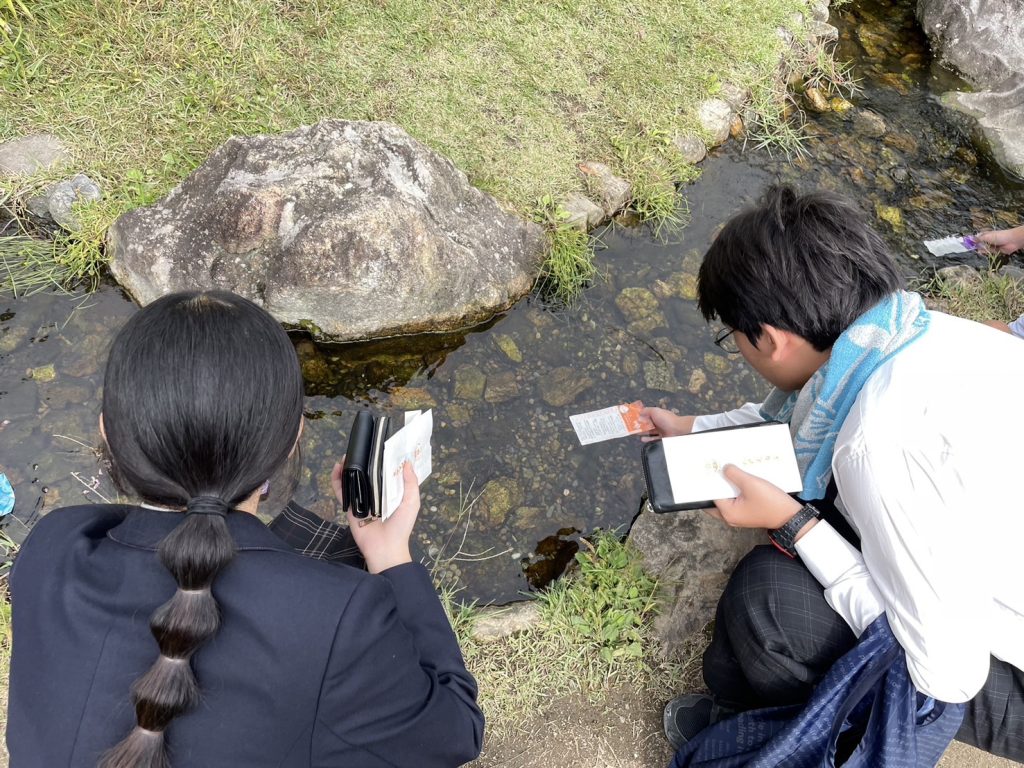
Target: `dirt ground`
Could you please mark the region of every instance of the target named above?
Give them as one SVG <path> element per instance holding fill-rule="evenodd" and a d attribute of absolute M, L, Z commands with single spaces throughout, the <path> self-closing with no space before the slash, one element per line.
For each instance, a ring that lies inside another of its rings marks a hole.
<path fill-rule="evenodd" d="M 548 714 L 535 716 L 524 727 L 522 736 L 503 740 L 486 739 L 482 757 L 472 764 L 475 768 L 559 768 L 563 766 L 585 766 L 589 768 L 665 768 L 671 759 L 672 751 L 662 733 L 661 716 L 664 702 L 635 692 L 624 685 L 611 690 L 600 704 L 594 705 L 577 698 L 562 699 L 554 703 Z M 954 742 L 940 762 L 938 768 L 1009 768 L 1022 764 L 990 755 L 965 744 Z"/>

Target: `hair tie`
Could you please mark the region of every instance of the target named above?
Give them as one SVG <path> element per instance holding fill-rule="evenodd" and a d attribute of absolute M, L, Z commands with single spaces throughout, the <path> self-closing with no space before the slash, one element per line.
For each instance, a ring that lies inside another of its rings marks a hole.
<path fill-rule="evenodd" d="M 186 506 L 186 515 L 198 514 L 199 515 L 210 515 L 226 517 L 231 505 L 221 499 L 210 495 L 195 496 L 189 500 Z"/>

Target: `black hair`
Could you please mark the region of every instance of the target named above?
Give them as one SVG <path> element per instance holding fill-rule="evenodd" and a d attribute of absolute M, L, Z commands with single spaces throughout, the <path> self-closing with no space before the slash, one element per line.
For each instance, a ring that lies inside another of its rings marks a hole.
<path fill-rule="evenodd" d="M 707 252 L 698 273 L 698 305 L 706 321 L 718 317 L 726 325 L 744 334 L 756 345 L 765 324 L 789 331 L 809 341 L 817 351 L 826 351 L 857 318 L 889 294 L 903 287 L 904 282 L 884 240 L 871 226 L 863 212 L 853 202 L 837 194 L 821 192 L 799 195 L 789 186 L 769 186 L 759 203 L 730 219 Z"/>
<path fill-rule="evenodd" d="M 212 590 L 213 581 L 235 555 L 235 545 L 227 524 L 226 513 L 253 493 L 287 460 L 300 430 L 304 389 L 296 353 L 283 328 L 266 312 L 240 296 L 219 291 L 168 294 L 143 308 L 126 323 L 114 340 L 105 372 L 102 410 L 107 446 L 119 477 L 146 502 L 184 510 L 181 522 L 159 543 L 158 558 L 177 580 L 177 592 L 150 617 L 150 627 L 161 651 L 152 667 L 132 684 L 130 695 L 138 725 L 100 759 L 100 768 L 165 768 L 170 764 L 164 734 L 173 719 L 196 706 L 200 690 L 190 658 L 220 627 L 220 610 Z"/>

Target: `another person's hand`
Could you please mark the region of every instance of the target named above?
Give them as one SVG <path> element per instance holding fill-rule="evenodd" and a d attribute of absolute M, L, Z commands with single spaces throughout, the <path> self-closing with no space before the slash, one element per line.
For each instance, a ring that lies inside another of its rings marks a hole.
<path fill-rule="evenodd" d="M 734 499 L 715 500 L 715 509 L 708 511 L 714 516 L 722 520 L 731 527 L 776 529 L 782 526 L 799 511 L 803 505 L 776 486 L 768 481 L 746 472 L 734 465 L 726 465 L 723 470 L 724 477 L 739 491 L 739 496 Z"/>
<path fill-rule="evenodd" d="M 389 568 L 412 561 L 409 545 L 411 535 L 420 507 L 420 497 L 418 480 L 411 464 L 407 461 L 403 466 L 404 491 L 402 501 L 392 515 L 385 522 L 377 519 L 354 517 L 350 510 L 346 510 L 351 533 L 365 560 L 369 573 L 378 573 Z M 339 503 L 343 503 L 342 482 L 343 461 L 336 464 L 331 475 L 332 486 Z"/>
<path fill-rule="evenodd" d="M 652 424 L 650 433 L 641 438 L 643 442 L 647 442 L 665 437 L 691 434 L 696 416 L 680 416 L 660 407 L 645 407 L 640 411 L 641 417 L 645 418 Z"/>
<path fill-rule="evenodd" d="M 1024 225 L 1011 229 L 991 231 L 978 234 L 975 239 L 987 246 L 986 250 L 996 251 L 1008 255 L 1024 248 Z"/>

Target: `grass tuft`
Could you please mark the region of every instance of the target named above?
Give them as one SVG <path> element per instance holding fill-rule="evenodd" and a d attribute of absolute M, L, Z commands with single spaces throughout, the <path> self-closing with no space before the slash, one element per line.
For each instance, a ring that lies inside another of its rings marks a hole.
<path fill-rule="evenodd" d="M 536 291 L 543 301 L 562 306 L 573 306 L 596 275 L 594 239 L 588 233 L 567 224 L 568 213 L 546 194 L 538 203 L 534 218 L 546 228 L 548 240 L 547 252 L 536 283 Z"/>
<path fill-rule="evenodd" d="M 988 270 L 979 272 L 977 282 L 945 280 L 938 274 L 918 289 L 928 297 L 930 305 L 946 313 L 980 322 L 995 320 L 1000 321 L 1010 321 L 1024 314 L 1024 286 L 1010 277 L 999 275 L 994 261 Z"/>
<path fill-rule="evenodd" d="M 51 288 L 68 291 L 77 287 L 86 287 L 91 290 L 97 286 L 108 262 L 103 249 L 105 233 L 113 218 L 110 203 L 100 202 L 75 205 L 74 212 L 79 224 L 74 233 L 60 232 L 53 241 L 37 239 L 21 234 L 0 237 L 0 293 L 11 292 L 15 297 L 27 295 Z"/>
<path fill-rule="evenodd" d="M 661 661 L 650 625 L 656 612 L 658 584 L 645 573 L 634 550 L 611 533 L 599 531 L 586 551 L 578 554 L 578 571 L 555 582 L 549 589 L 538 594 L 542 618 L 539 626 L 496 642 L 482 643 L 467 634 L 459 636 L 468 666 L 479 681 L 481 702 L 493 737 L 500 740 L 521 735 L 528 722 L 558 696 L 580 694 L 593 701 L 615 684 L 628 683 L 642 690 L 654 690 L 663 696 L 681 689 L 685 666 Z"/>

